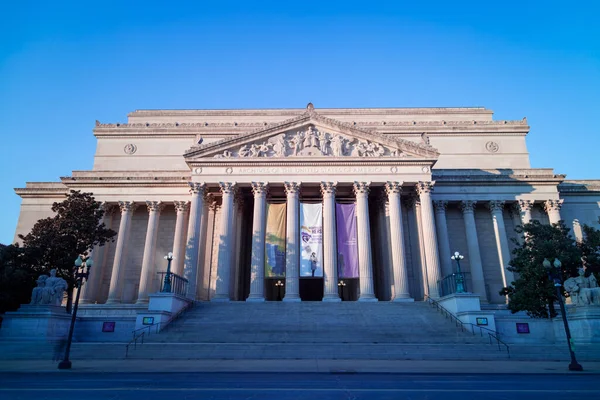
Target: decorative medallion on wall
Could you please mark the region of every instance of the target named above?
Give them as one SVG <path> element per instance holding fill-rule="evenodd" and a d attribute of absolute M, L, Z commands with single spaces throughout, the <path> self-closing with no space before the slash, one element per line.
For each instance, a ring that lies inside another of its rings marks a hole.
<path fill-rule="evenodd" d="M 490 141 L 486 143 L 485 147 L 488 152 L 495 153 L 499 151 L 499 144 L 493 141 Z"/>
<path fill-rule="evenodd" d="M 232 174 L 233 172 L 233 168 L 229 167 L 226 169 L 226 173 L 228 174 Z"/>
<path fill-rule="evenodd" d="M 137 149 L 136 145 L 132 144 L 128 144 L 124 146 L 124 151 L 125 153 L 130 155 L 135 153 Z"/>
<path fill-rule="evenodd" d="M 194 169 L 194 173 L 197 174 L 201 174 L 202 172 L 202 168 L 200 167 L 198 167 Z"/>
<path fill-rule="evenodd" d="M 429 167 L 425 166 L 422 168 L 422 170 L 424 173 L 428 173 L 429 171 Z"/>
<path fill-rule="evenodd" d="M 393 174 L 394 172 L 394 174 L 398 172 L 398 167 L 394 166 L 392 167 L 390 168 L 392 169 L 390 169 Z"/>

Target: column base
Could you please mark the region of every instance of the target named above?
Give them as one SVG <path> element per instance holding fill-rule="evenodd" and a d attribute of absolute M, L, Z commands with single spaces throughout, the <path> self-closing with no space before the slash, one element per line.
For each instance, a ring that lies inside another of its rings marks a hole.
<path fill-rule="evenodd" d="M 372 295 L 368 295 L 370 296 L 360 296 L 358 300 L 358 302 L 378 302 L 378 299 Z"/>
<path fill-rule="evenodd" d="M 393 299 L 392 302 L 401 303 L 405 303 L 414 302 L 414 298 L 406 297 L 398 297 Z"/>
<path fill-rule="evenodd" d="M 149 299 L 138 299 L 135 304 L 147 304 L 149 303 Z"/>
<path fill-rule="evenodd" d="M 251 294 L 246 300 L 246 302 L 265 302 L 265 298 L 263 297 L 258 296 L 254 297 Z"/>
<path fill-rule="evenodd" d="M 285 296 L 282 301 L 285 302 L 301 302 L 301 298 L 296 296 L 297 297 L 293 297 Z"/>
<path fill-rule="evenodd" d="M 322 302 L 340 302 L 342 301 L 340 297 L 337 295 L 332 295 L 328 296 L 324 296 L 322 300 Z"/>
<path fill-rule="evenodd" d="M 232 300 L 228 297 L 226 297 L 217 295 L 217 296 L 211 299 L 210 301 L 213 302 L 229 302 Z"/>
<path fill-rule="evenodd" d="M 106 299 L 108 300 L 104 303 L 108 305 L 109 304 L 121 304 L 121 300 L 119 299 Z"/>

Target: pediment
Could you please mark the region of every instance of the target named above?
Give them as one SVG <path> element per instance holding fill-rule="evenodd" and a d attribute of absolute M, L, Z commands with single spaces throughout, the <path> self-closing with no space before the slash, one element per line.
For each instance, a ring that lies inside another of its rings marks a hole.
<path fill-rule="evenodd" d="M 277 124 L 273 124 L 252 132 L 244 133 L 237 136 L 190 149 L 185 155 L 187 161 L 197 161 L 209 159 L 248 159 L 314 158 L 332 157 L 337 158 L 352 158 L 375 157 L 437 159 L 439 154 L 433 147 L 401 139 L 393 138 L 319 115 L 309 106 L 307 112 L 297 117 Z"/>

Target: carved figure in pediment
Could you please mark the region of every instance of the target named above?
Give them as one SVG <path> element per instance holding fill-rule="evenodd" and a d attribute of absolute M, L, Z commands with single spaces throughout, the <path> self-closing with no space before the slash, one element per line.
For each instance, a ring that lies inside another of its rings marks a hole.
<path fill-rule="evenodd" d="M 345 139 L 340 135 L 334 135 L 332 139 L 331 140 L 331 146 L 333 155 L 337 157 L 340 157 L 345 155 L 345 151 L 344 146 Z"/>
<path fill-rule="evenodd" d="M 268 153 L 272 146 L 272 144 L 270 143 L 265 142 L 265 143 L 260 144 L 256 147 L 258 147 L 258 156 L 261 157 L 267 157 L 268 155 Z"/>
<path fill-rule="evenodd" d="M 303 137 L 302 132 L 299 131 L 295 133 L 295 134 L 291 139 L 290 141 L 292 145 L 293 155 L 296 156 L 297 154 L 301 149 L 301 148 L 303 141 Z"/>
<path fill-rule="evenodd" d="M 238 152 L 238 155 L 241 157 L 248 157 L 250 154 L 250 150 L 248 145 L 243 145 Z"/>
<path fill-rule="evenodd" d="M 327 133 L 319 131 L 318 134 L 318 138 L 320 142 L 320 149 L 323 154 L 323 155 L 327 155 L 330 143 L 330 140 Z"/>
<path fill-rule="evenodd" d="M 251 144 L 250 148 L 250 152 L 249 156 L 252 157 L 259 157 L 260 153 L 260 151 L 259 147 L 255 144 Z"/>
<path fill-rule="evenodd" d="M 311 126 L 310 125 L 304 135 L 304 139 L 303 144 L 304 148 L 310 147 L 314 147 L 319 148 L 319 139 L 317 133 L 317 131 Z"/>
<path fill-rule="evenodd" d="M 273 146 L 273 151 L 275 156 L 281 157 L 286 155 L 286 143 L 283 135 L 281 135 L 276 138 L 276 142 Z"/>

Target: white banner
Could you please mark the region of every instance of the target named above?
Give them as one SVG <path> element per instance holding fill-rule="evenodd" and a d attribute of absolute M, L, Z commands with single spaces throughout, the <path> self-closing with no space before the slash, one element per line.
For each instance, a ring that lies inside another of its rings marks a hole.
<path fill-rule="evenodd" d="M 322 204 L 300 203 L 300 223 L 301 227 L 300 234 L 301 243 L 300 266 L 300 277 L 323 277 L 323 240 L 322 217 Z"/>

